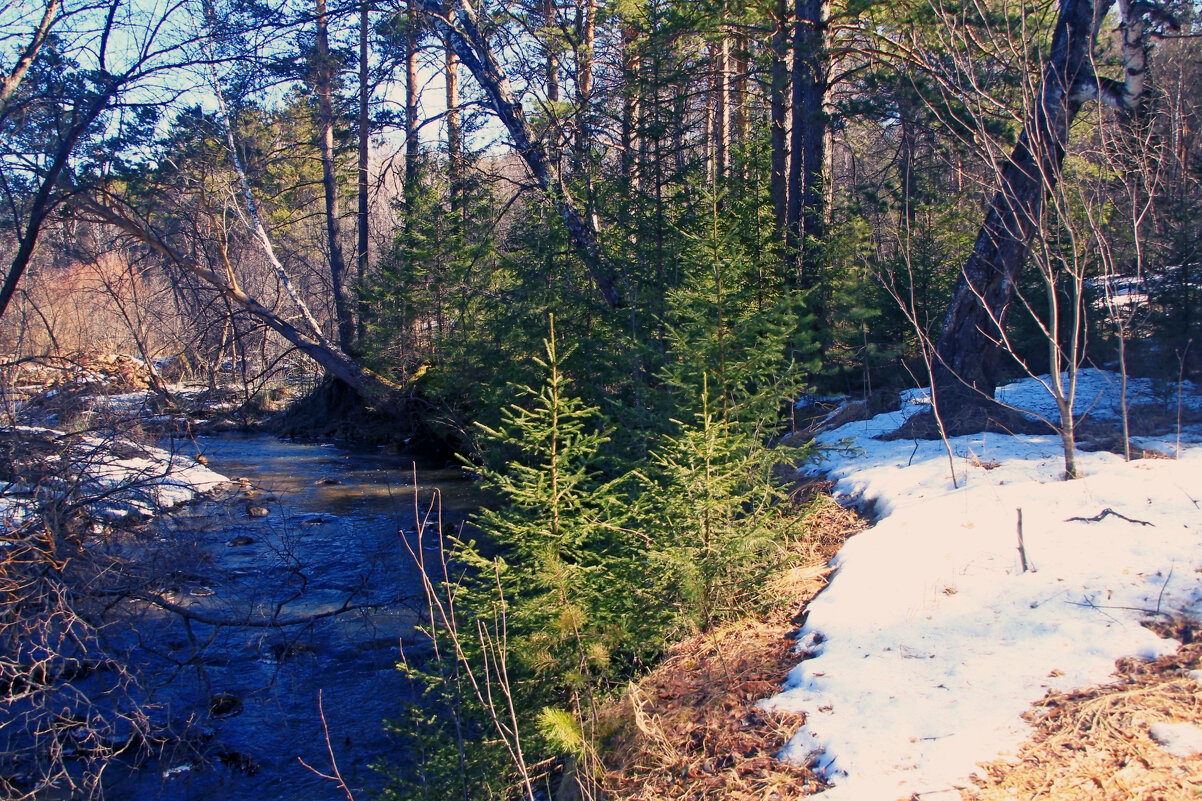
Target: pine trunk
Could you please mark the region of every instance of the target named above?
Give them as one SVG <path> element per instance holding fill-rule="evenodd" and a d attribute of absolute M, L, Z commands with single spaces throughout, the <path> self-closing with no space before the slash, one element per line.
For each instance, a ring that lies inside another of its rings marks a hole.
<path fill-rule="evenodd" d="M 715 184 L 720 186 L 726 177 L 729 161 L 731 122 L 730 40 L 728 36 L 724 33 L 714 46 L 713 96 L 714 111 L 712 132 L 714 157 L 712 178 Z"/>
<path fill-rule="evenodd" d="M 368 266 L 369 232 L 369 171 L 370 117 L 369 113 L 371 87 L 369 81 L 368 57 L 370 0 L 361 0 L 359 40 L 359 88 L 357 212 L 357 246 L 356 250 L 357 272 L 360 282 L 366 277 Z"/>
<path fill-rule="evenodd" d="M 543 24 L 548 32 L 548 37 L 545 72 L 547 98 L 550 103 L 558 103 L 560 99 L 560 83 L 559 44 L 555 37 L 556 19 L 556 8 L 554 0 L 543 0 L 542 17 Z"/>
<path fill-rule="evenodd" d="M 341 225 L 335 162 L 333 88 L 335 73 L 329 48 L 326 0 L 316 0 L 316 62 L 313 77 L 318 113 L 318 143 L 322 167 L 325 213 L 333 302 L 337 323 L 339 347 L 345 352 L 350 352 L 354 344 L 354 323 L 345 295 L 346 266 L 341 243 Z"/>
<path fill-rule="evenodd" d="M 458 76 L 458 58 L 449 44 L 445 49 L 445 74 L 447 117 L 447 125 L 446 129 L 450 204 L 452 212 L 457 212 L 462 208 L 463 174 L 462 134 Z"/>
<path fill-rule="evenodd" d="M 788 66 L 788 32 L 790 13 L 787 0 L 777 0 L 774 15 L 775 27 L 772 40 L 772 58 L 770 79 L 771 162 L 770 188 L 773 202 L 776 237 L 783 250 L 786 237 L 788 213 L 788 143 L 787 132 L 789 71 Z"/>
<path fill-rule="evenodd" d="M 412 203 L 417 184 L 420 152 L 420 144 L 418 126 L 419 75 L 418 62 L 418 0 L 409 0 L 407 7 L 407 28 L 405 40 L 406 74 L 405 101 L 405 201 L 407 205 Z"/>
<path fill-rule="evenodd" d="M 640 98 L 640 58 L 637 46 L 637 30 L 633 25 L 624 24 L 622 28 L 622 50 L 623 102 L 620 137 L 621 145 L 621 165 L 622 175 L 627 181 L 632 195 L 638 192 L 639 185 L 639 176 L 635 169 L 636 155 L 640 147 L 639 129 L 641 109 Z"/>
<path fill-rule="evenodd" d="M 815 244 L 825 238 L 825 199 L 823 184 L 827 127 L 824 107 L 828 74 L 825 37 L 825 9 L 822 0 L 797 0 L 795 10 L 797 18 L 793 39 L 792 93 L 793 104 L 786 226 L 786 243 L 789 272 L 798 287 L 812 288 L 820 282 L 821 263 Z"/>

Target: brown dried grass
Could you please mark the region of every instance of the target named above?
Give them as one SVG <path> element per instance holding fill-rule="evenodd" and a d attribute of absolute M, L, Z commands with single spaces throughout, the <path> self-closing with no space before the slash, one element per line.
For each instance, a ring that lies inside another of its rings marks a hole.
<path fill-rule="evenodd" d="M 1151 661 L 1128 659 L 1117 662 L 1119 677 L 1114 683 L 1082 691 L 1050 694 L 1026 716 L 1035 728 L 1034 736 L 1021 748 L 1017 762 L 998 761 L 983 766 L 985 774 L 975 777 L 977 786 L 961 793 L 965 801 L 991 801 L 1021 799 L 1054 799 L 1058 801 L 1175 801 L 1202 798 L 1202 759 L 1176 757 L 1163 750 L 1149 735 L 1150 726 L 1158 722 L 1190 722 L 1202 726 L 1202 697 L 1198 682 L 1188 677 L 1185 672 L 1202 668 L 1202 642 L 1191 642 L 1199 631 L 1195 623 L 1174 634 L 1187 643 L 1176 654 Z"/>
<path fill-rule="evenodd" d="M 810 485 L 799 489 L 794 499 L 807 504 L 804 534 L 794 543 L 800 558 L 770 585 L 773 612 L 765 620 L 740 620 L 677 644 L 655 670 L 635 684 L 603 713 L 604 726 L 611 734 L 606 739 L 605 797 L 630 801 L 683 801 L 697 799 L 726 799 L 730 801 L 786 801 L 817 793 L 825 785 L 806 768 L 777 761 L 774 755 L 805 721 L 802 715 L 757 709 L 756 703 L 778 692 L 788 672 L 797 662 L 789 635 L 806 604 L 827 584 L 827 562 L 848 536 L 866 527 L 863 520 L 822 493 L 830 485 Z"/>

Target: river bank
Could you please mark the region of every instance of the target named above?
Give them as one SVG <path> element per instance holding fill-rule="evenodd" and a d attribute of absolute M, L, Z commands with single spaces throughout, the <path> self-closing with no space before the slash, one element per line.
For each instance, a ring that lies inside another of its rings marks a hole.
<path fill-rule="evenodd" d="M 320 772 L 330 772 L 331 747 L 347 786 L 363 794 L 381 790 L 388 765 L 405 759 L 389 741 L 385 723 L 414 699 L 407 679 L 396 667 L 405 643 L 409 659 L 421 660 L 421 578 L 414 554 L 435 546 L 436 530 L 419 539 L 417 519 L 437 505 L 445 532 L 453 533 L 478 504 L 478 491 L 462 470 L 416 465 L 413 458 L 346 443 L 289 441 L 264 433 L 208 431 L 231 427 L 228 405 L 205 403 L 163 411 L 155 393 L 71 394 L 53 390 L 23 409 L 24 420 L 68 424 L 72 431 L 23 424 L 0 431 L 6 486 L 0 495 L 7 522 L 3 545 L 5 585 L 33 587 L 21 601 L 25 613 L 0 624 L 0 678 L 6 691 L 0 778 L 7 795 L 65 798 L 99 790 L 131 799 L 218 799 L 321 798 L 338 791 Z M 25 580 L 58 564 L 48 583 Z M 62 620 L 72 621 L 72 639 L 62 640 Z"/>

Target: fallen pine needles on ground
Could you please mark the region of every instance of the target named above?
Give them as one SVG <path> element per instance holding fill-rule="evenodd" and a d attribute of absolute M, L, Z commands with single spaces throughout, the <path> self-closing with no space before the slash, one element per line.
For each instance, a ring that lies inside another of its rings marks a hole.
<path fill-rule="evenodd" d="M 1202 728 L 1202 690 L 1196 671 L 1202 668 L 1202 642 L 1193 641 L 1202 633 L 1197 623 L 1178 623 L 1163 633 L 1186 642 L 1177 653 L 1152 661 L 1125 658 L 1117 663 L 1119 678 L 1113 683 L 1088 690 L 1049 694 L 1028 716 L 1036 732 L 1020 752 L 1017 762 L 997 761 L 984 766 L 985 776 L 976 776 L 977 786 L 962 793 L 965 801 L 982 801 L 1052 799 L 1059 801 L 1174 801 L 1202 798 L 1202 759 L 1194 756 L 1175 756 L 1152 738 L 1151 728 L 1158 723 L 1191 723 Z"/>
<path fill-rule="evenodd" d="M 729 801 L 785 801 L 817 793 L 825 785 L 806 768 L 778 761 L 774 756 L 805 720 L 801 715 L 760 710 L 755 703 L 778 692 L 786 676 L 799 659 L 792 653 L 793 640 L 788 637 L 801 610 L 827 584 L 827 563 L 847 537 L 866 527 L 861 517 L 811 488 L 802 488 L 810 511 L 806 518 L 807 533 L 799 542 L 805 558 L 771 584 L 775 611 L 765 620 L 742 620 L 693 637 L 673 647 L 664 662 L 641 681 L 630 686 L 622 699 L 611 706 L 606 716 L 614 734 L 607 745 L 606 797 L 631 801 L 664 801 L 720 798 Z"/>

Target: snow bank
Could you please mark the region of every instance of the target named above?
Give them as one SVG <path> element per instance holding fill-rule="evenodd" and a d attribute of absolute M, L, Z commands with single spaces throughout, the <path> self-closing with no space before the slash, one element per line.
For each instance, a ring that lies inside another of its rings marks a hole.
<path fill-rule="evenodd" d="M 953 439 L 951 464 L 941 442 L 882 442 L 871 437 L 894 429 L 925 402 L 921 393 L 911 393 L 901 411 L 844 426 L 818 438 L 829 447 L 825 462 L 809 469 L 835 479 L 837 498 L 873 507 L 878 524 L 850 540 L 833 562 L 838 569 L 829 587 L 811 605 L 798 647 L 803 660 L 790 674 L 785 690 L 764 705 L 806 713 L 807 725 L 785 746 L 784 757 L 813 763 L 835 786 L 824 794 L 826 801 L 905 798 L 965 786 L 977 763 L 1012 753 L 1030 732 L 1020 716 L 1047 692 L 1106 682 L 1118 657 L 1137 655 L 1150 658 L 1174 651 L 1179 643 L 1159 639 L 1140 622 L 1164 614 L 1202 616 L 1202 447 L 1187 447 L 1198 432 L 1185 432 L 1180 458 L 1126 462 L 1110 452 L 1080 454 L 1081 480 L 1063 483 L 1059 438 L 984 434 Z M 1117 377 L 1083 370 L 1079 409 L 1097 416 L 1115 414 Z M 1046 414 L 1054 408 L 1041 385 L 1028 379 L 1000 391 L 1009 403 Z M 1174 454 L 1178 432 L 1140 441 L 1142 446 Z M 1130 396 L 1154 399 L 1156 386 L 1133 381 Z M 1018 543 L 1019 509 L 1026 556 L 1032 569 L 1023 572 Z M 1182 388 L 1193 409 L 1202 400 L 1192 386 Z"/>
<path fill-rule="evenodd" d="M 94 497 L 88 506 L 96 513 L 111 519 L 123 518 L 131 514 L 149 516 L 189 501 L 227 481 L 226 477 L 207 468 L 188 456 L 154 447 L 134 445 L 125 440 L 92 436 L 70 437 L 54 429 L 19 426 L 3 430 L 54 442 L 45 458 L 50 470 L 50 476 L 36 478 L 42 491 L 74 491 L 81 497 Z M 19 523 L 35 510 L 40 501 L 37 488 L 17 481 L 0 491 L 0 518 L 11 524 Z"/>

